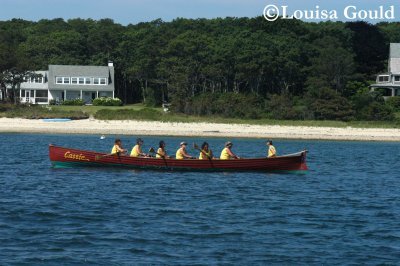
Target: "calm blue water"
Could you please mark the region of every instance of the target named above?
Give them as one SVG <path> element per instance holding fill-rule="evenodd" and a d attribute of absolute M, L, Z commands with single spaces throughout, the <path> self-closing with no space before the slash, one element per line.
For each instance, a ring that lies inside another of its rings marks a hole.
<path fill-rule="evenodd" d="M 240 265 L 293 264 L 398 264 L 400 260 L 400 143 L 305 141 L 274 141 L 279 153 L 291 153 L 306 148 L 310 150 L 308 164 L 311 170 L 306 175 L 255 173 L 191 173 L 144 171 L 109 169 L 51 169 L 47 151 L 48 143 L 108 152 L 115 136 L 100 141 L 99 136 L 0 134 L 0 264 L 52 265 L 109 264 L 125 265 L 140 264 L 235 264 Z M 234 150 L 241 156 L 265 156 L 264 140 L 234 140 Z M 201 144 L 202 139 L 176 138 L 164 138 L 171 154 L 182 140 Z M 218 155 L 225 139 L 207 139 Z M 155 146 L 160 138 L 144 137 L 146 147 Z M 131 147 L 134 138 L 122 137 L 125 145 Z"/>

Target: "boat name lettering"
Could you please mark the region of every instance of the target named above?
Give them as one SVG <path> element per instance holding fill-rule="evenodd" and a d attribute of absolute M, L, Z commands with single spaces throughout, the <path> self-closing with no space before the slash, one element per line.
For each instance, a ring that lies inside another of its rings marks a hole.
<path fill-rule="evenodd" d="M 89 161 L 88 157 L 87 159 L 83 154 L 76 154 L 72 153 L 69 151 L 68 151 L 64 154 L 64 158 L 69 159 L 73 159 L 83 161 Z"/>

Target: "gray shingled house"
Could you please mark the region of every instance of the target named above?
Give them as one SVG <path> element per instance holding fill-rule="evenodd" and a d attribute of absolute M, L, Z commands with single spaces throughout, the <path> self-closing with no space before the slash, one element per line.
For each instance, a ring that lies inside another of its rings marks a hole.
<path fill-rule="evenodd" d="M 109 63 L 108 66 L 87 66 L 65 65 L 49 65 L 49 71 L 36 71 L 36 73 L 41 74 L 42 77 L 33 78 L 21 84 L 20 96 L 21 102 L 25 103 L 44 104 L 48 104 L 52 99 L 59 103 L 65 100 L 78 99 L 83 99 L 85 103 L 90 104 L 93 99 L 100 97 L 110 97 L 114 98 L 115 85 L 114 74 L 114 68 L 113 63 Z"/>
<path fill-rule="evenodd" d="M 370 87 L 372 91 L 378 90 L 383 92 L 384 97 L 400 96 L 400 43 L 390 43 L 390 53 L 388 65 L 388 71 L 389 72 L 377 75 L 376 84 L 372 84 Z"/>

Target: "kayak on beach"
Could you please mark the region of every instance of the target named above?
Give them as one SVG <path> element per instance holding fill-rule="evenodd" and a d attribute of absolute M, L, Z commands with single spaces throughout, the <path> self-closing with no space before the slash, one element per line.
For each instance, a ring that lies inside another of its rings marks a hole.
<path fill-rule="evenodd" d="M 291 154 L 269 158 L 251 158 L 231 160 L 208 159 L 206 160 L 195 159 L 179 160 L 171 158 L 137 157 L 132 157 L 119 154 L 108 154 L 90 151 L 61 147 L 49 144 L 49 158 L 54 168 L 73 167 L 112 167 L 161 170 L 194 171 L 288 171 L 303 171 L 308 170 L 306 163 L 306 150 Z"/>

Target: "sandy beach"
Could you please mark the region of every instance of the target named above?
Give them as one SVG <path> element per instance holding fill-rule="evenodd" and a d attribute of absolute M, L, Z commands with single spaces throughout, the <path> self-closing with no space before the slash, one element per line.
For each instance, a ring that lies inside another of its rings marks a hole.
<path fill-rule="evenodd" d="M 69 122 L 47 122 L 39 120 L 0 118 L 0 132 L 31 133 L 70 134 L 100 134 L 129 135 L 142 136 L 146 135 L 177 136 L 196 136 L 219 137 L 239 137 L 260 138 L 283 139 L 304 139 L 327 140 L 355 140 L 364 141 L 368 140 L 383 141 L 400 141 L 400 129 L 364 128 L 342 128 L 320 127 L 252 125 L 236 124 L 198 123 L 177 123 L 145 121 L 105 121 L 92 119 L 68 121 Z"/>

